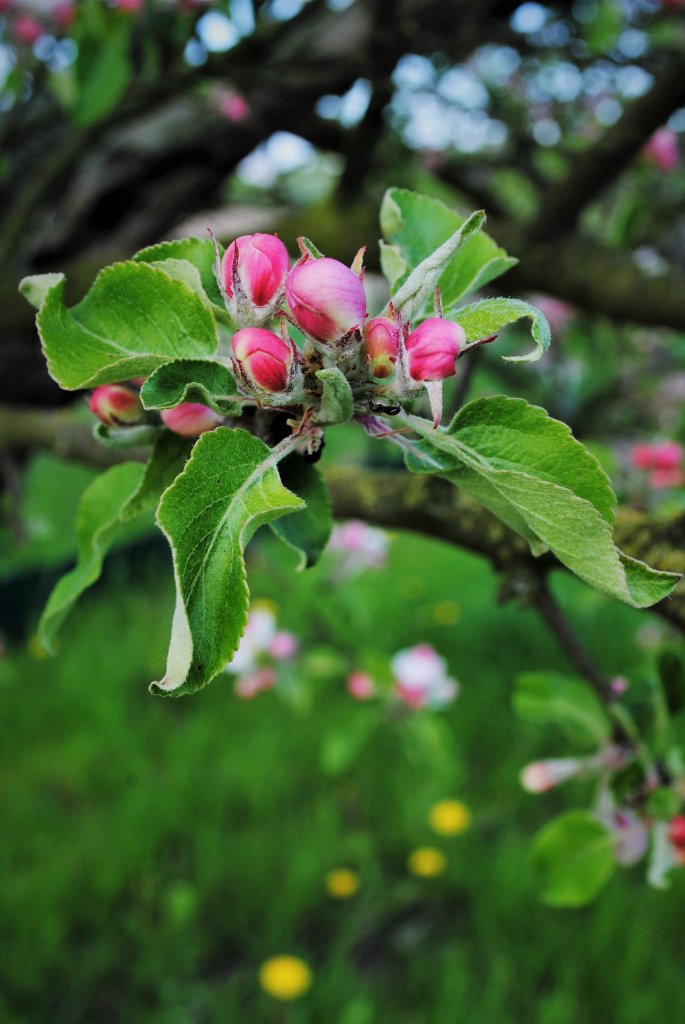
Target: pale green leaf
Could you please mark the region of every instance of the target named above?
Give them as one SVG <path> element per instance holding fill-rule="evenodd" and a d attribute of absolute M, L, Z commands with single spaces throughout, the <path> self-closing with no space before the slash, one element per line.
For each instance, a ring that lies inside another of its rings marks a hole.
<path fill-rule="evenodd" d="M 133 258 L 134 261 L 155 264 L 171 260 L 185 261 L 193 265 L 199 274 L 201 285 L 207 297 L 218 310 L 225 313 L 225 306 L 217 284 L 214 272 L 214 249 L 212 240 L 191 237 L 162 242 L 148 247 L 136 253 Z"/>
<path fill-rule="evenodd" d="M 354 399 L 351 387 L 344 374 L 336 366 L 316 371 L 316 377 L 322 382 L 322 393 L 319 412 L 316 419 L 321 423 L 332 424 L 342 423 L 351 419 L 354 413 Z"/>
<path fill-rule="evenodd" d="M 406 458 L 410 469 L 440 474 L 476 497 L 500 519 L 528 539 L 535 554 L 550 548 L 561 562 L 592 586 L 637 607 L 648 607 L 669 594 L 679 579 L 677 574 L 656 571 L 618 551 L 612 540 L 615 498 L 608 478 L 595 458 L 573 438 L 567 426 L 548 417 L 545 411 L 518 399 L 497 396 L 472 401 L 459 412 L 447 429 L 433 429 L 425 419 L 404 414 L 403 419 L 422 439 Z"/>
<path fill-rule="evenodd" d="M 381 208 L 381 228 L 384 239 L 394 250 L 383 267 L 384 274 L 388 268 L 392 290 L 397 291 L 412 270 L 428 257 L 461 228 L 466 220 L 439 200 L 404 189 L 392 188 L 385 193 Z M 438 282 L 444 304 L 452 305 L 468 293 L 484 286 L 516 264 L 517 260 L 510 257 L 485 232 L 480 231 L 469 239 L 450 260 Z M 400 258 L 405 262 L 404 272 L 400 273 Z"/>
<path fill-rule="evenodd" d="M 162 429 L 160 425 L 144 423 L 124 427 L 110 426 L 98 421 L 94 426 L 93 433 L 96 439 L 104 446 L 119 450 L 126 450 L 150 446 L 155 442 Z"/>
<path fill-rule="evenodd" d="M 230 397 L 237 394 L 235 379 L 230 369 L 218 361 L 185 359 L 172 361 L 159 367 L 147 378 L 140 392 L 141 401 L 146 410 L 169 409 L 183 403 L 201 403 L 224 415 L 239 415 L 243 406 Z"/>
<path fill-rule="evenodd" d="M 446 268 L 464 244 L 480 230 L 485 221 L 485 212 L 477 211 L 470 216 L 447 240 L 421 261 L 411 272 L 405 281 L 396 290 L 392 299 L 393 306 L 408 320 L 414 320 L 425 309 L 435 290 Z"/>
<path fill-rule="evenodd" d="M 37 324 L 51 376 L 67 391 L 146 376 L 158 366 L 173 359 L 211 357 L 218 343 L 214 317 L 202 299 L 184 283 L 149 265 L 130 261 L 113 265 L 101 271 L 85 298 L 70 310 L 63 303 L 64 279 L 60 278 L 45 290 L 43 303 L 37 316 Z M 31 278 L 31 284 L 24 286 L 35 296 L 40 286 Z"/>
<path fill-rule="evenodd" d="M 536 361 L 550 348 L 551 334 L 548 322 L 540 311 L 530 304 L 522 300 L 507 298 L 490 298 L 459 308 L 451 308 L 445 311 L 446 318 L 462 326 L 466 334 L 467 341 L 471 342 L 488 337 L 499 332 L 502 328 L 525 317 L 532 319 L 531 332 L 536 346 L 528 355 L 502 357 L 509 361 Z"/>
<path fill-rule="evenodd" d="M 156 517 L 172 548 L 177 595 L 165 678 L 151 686 L 151 693 L 178 695 L 195 691 L 210 681 L 232 659 L 247 621 L 248 597 L 243 550 L 256 529 L 280 516 L 302 508 L 305 503 L 282 485 L 276 467 L 283 451 L 271 450 L 260 440 L 245 431 L 220 427 L 201 436 L 184 470 L 162 496 Z"/>
<path fill-rule="evenodd" d="M 614 872 L 616 862 L 614 856 L 615 840 L 613 834 L 603 825 L 588 813 L 580 810 L 568 812 L 550 821 L 536 836 L 532 852 L 533 865 L 540 883 L 540 898 L 547 905 L 559 907 L 578 907 L 586 904 L 595 898 Z"/>
<path fill-rule="evenodd" d="M 141 463 L 127 462 L 112 467 L 94 480 L 85 491 L 80 502 L 76 521 L 77 544 L 77 565 L 58 581 L 49 598 L 39 625 L 41 639 L 47 649 L 51 651 L 54 638 L 62 623 L 81 594 L 99 578 L 105 554 L 115 539 L 122 522 L 122 511 L 138 487 L 143 476 L 144 468 Z"/>

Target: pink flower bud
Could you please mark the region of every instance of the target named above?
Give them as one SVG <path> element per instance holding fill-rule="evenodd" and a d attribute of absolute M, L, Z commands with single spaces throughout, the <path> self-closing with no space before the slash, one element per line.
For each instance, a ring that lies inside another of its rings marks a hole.
<path fill-rule="evenodd" d="M 374 697 L 375 693 L 375 684 L 372 678 L 368 674 L 361 671 L 354 671 L 348 678 L 346 684 L 347 690 L 350 696 L 357 700 L 365 701 Z"/>
<path fill-rule="evenodd" d="M 43 34 L 43 28 L 40 22 L 34 16 L 27 14 L 18 14 L 12 22 L 12 28 L 14 35 L 18 41 L 27 45 L 33 45 Z"/>
<path fill-rule="evenodd" d="M 162 411 L 161 418 L 166 427 L 175 433 L 185 437 L 193 437 L 215 428 L 223 422 L 223 418 L 209 407 L 199 403 L 182 403 L 171 409 Z"/>
<path fill-rule="evenodd" d="M 287 303 L 298 326 L 314 339 L 326 343 L 334 343 L 356 328 L 361 332 L 366 315 L 366 299 L 362 282 L 352 270 L 339 261 L 325 257 L 317 259 L 309 259 L 295 266 L 286 280 L 285 291 Z"/>
<path fill-rule="evenodd" d="M 242 699 L 246 700 L 255 698 L 259 693 L 274 687 L 277 681 L 277 675 L 274 669 L 270 668 L 260 668 L 251 673 L 240 677 L 235 681 L 235 689 L 236 695 Z"/>
<path fill-rule="evenodd" d="M 661 171 L 668 172 L 678 167 L 680 162 L 677 133 L 670 128 L 665 126 L 657 130 L 651 137 L 642 151 L 644 157 Z"/>
<path fill-rule="evenodd" d="M 631 459 L 632 463 L 636 468 L 645 469 L 652 469 L 655 465 L 654 452 L 652 444 L 639 443 L 634 445 L 631 451 Z"/>
<path fill-rule="evenodd" d="M 246 99 L 238 93 L 234 92 L 230 92 L 223 97 L 220 101 L 219 108 L 220 113 L 228 120 L 234 123 L 239 123 L 245 120 L 250 113 L 250 106 Z"/>
<path fill-rule="evenodd" d="M 527 765 L 520 774 L 520 781 L 522 786 L 527 792 L 537 794 L 545 792 L 578 774 L 584 768 L 584 763 L 581 759 L 573 758 L 558 758 L 534 762 Z"/>
<path fill-rule="evenodd" d="M 229 245 L 222 260 L 222 269 L 225 292 L 231 299 L 234 294 L 234 272 L 238 277 L 240 285 L 255 307 L 264 307 L 277 297 L 282 287 L 289 269 L 290 262 L 287 249 L 276 235 L 256 233 L 251 235 L 240 236 Z M 238 254 L 237 263 L 235 258 L 236 250 Z"/>
<path fill-rule="evenodd" d="M 426 320 L 410 333 L 406 342 L 406 346 L 410 376 L 416 381 L 436 381 L 452 376 L 455 372 L 455 362 L 462 349 L 466 339 L 465 333 L 461 326 L 437 317 L 433 317 Z"/>
<path fill-rule="evenodd" d="M 139 396 L 134 390 L 122 385 L 103 385 L 96 388 L 92 394 L 89 403 L 90 411 L 96 415 L 102 422 L 109 426 L 121 426 L 134 424 L 140 421 L 144 412 Z"/>
<path fill-rule="evenodd" d="M 293 360 L 293 352 L 291 346 L 274 332 L 261 328 L 249 327 L 240 330 L 233 335 L 232 344 L 236 362 L 244 378 L 257 389 L 271 393 L 283 392 L 287 386 Z"/>
<path fill-rule="evenodd" d="M 74 3 L 67 0 L 56 5 L 54 12 L 54 18 L 56 23 L 60 28 L 65 29 L 69 28 L 73 22 L 76 12 Z"/>
<path fill-rule="evenodd" d="M 379 316 L 369 320 L 364 329 L 364 342 L 367 365 L 372 376 L 381 379 L 391 376 L 398 355 L 399 333 L 400 327 L 389 317 Z"/>

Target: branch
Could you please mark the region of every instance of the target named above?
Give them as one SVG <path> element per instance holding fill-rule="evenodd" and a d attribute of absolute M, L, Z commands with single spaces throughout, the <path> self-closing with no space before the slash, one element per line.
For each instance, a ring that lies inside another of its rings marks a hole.
<path fill-rule="evenodd" d="M 373 470 L 355 467 L 330 467 L 325 474 L 330 491 L 335 515 L 342 518 L 360 518 L 387 528 L 410 530 L 449 542 L 488 559 L 496 570 L 510 579 L 524 576 L 529 584 L 531 576 L 543 581 L 550 570 L 563 568 L 550 553 L 534 558 L 526 541 L 468 495 L 441 479 L 386 470 Z M 146 459 L 146 453 L 138 450 L 117 451 L 103 447 L 94 439 L 89 425 L 78 422 L 70 409 L 49 412 L 39 409 L 0 407 L 0 456 L 40 449 L 102 467 L 132 459 Z M 661 521 L 630 508 L 619 509 L 615 529 L 616 543 L 630 556 L 638 558 L 659 569 L 685 573 L 685 514 Z M 654 607 L 655 611 L 685 633 L 685 584 L 683 580 L 672 595 Z"/>
<path fill-rule="evenodd" d="M 617 122 L 607 130 L 602 138 L 588 147 L 573 160 L 567 174 L 549 187 L 528 230 L 529 238 L 535 242 L 555 240 L 572 230 L 580 214 L 624 168 L 638 153 L 654 131 L 664 124 L 672 112 L 685 103 L 685 54 L 675 51 L 667 56 L 651 90 L 631 103 Z"/>

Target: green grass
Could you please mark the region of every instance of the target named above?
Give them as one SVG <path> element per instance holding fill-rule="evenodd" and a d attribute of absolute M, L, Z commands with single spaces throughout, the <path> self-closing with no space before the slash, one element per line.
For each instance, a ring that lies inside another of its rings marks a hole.
<path fill-rule="evenodd" d="M 553 911 L 538 904 L 526 850 L 533 834 L 551 815 L 588 797 L 581 786 L 536 799 L 520 792 L 516 774 L 528 759 L 569 749 L 556 732 L 516 722 L 508 706 L 511 678 L 519 669 L 568 668 L 534 612 L 495 604 L 497 582 L 481 561 L 436 544 L 414 539 L 393 545 L 389 567 L 345 588 L 331 586 L 324 567 L 292 575 L 290 555 L 271 539 L 252 548 L 250 575 L 253 594 L 278 601 L 280 622 L 305 637 L 306 667 L 286 694 L 268 693 L 249 703 L 235 698 L 229 679 L 220 679 L 195 697 L 169 701 L 148 696 L 146 684 L 162 672 L 172 604 L 168 570 L 119 568 L 84 600 L 64 631 L 60 652 L 52 661 L 15 649 L 0 662 L 2 823 L 0 913 L 5 941 L 0 966 L 0 1020 L 9 1024 L 239 1024 L 452 1024 L 577 1024 L 580 1020 L 636 1024 L 685 1019 L 681 940 L 685 890 L 682 879 L 665 895 L 647 889 L 641 869 L 618 873 L 596 904 L 579 911 Z M 423 640 L 436 644 L 463 685 L 460 699 L 444 714 L 385 720 L 345 695 L 344 672 L 361 664 L 383 664 L 396 649 Z M 631 638 L 642 617 L 564 578 L 557 587 L 606 671 L 636 677 L 640 658 Z M 286 951 L 304 957 L 315 973 L 311 992 L 284 1009 L 259 990 L 256 971 L 264 958 Z M 432 801 L 455 795 L 473 809 L 473 828 L 453 840 L 432 837 L 425 818 Z M 430 841 L 447 852 L 448 870 L 442 878 L 420 882 L 405 871 L 409 850 Z M 343 904 L 332 901 L 323 890 L 324 873 L 337 865 L 353 865 L 363 879 L 358 895 Z M 436 622 L 436 604 L 456 600 L 461 618 L 450 628 Z M 350 744 L 362 732 L 368 737 L 355 757 Z M 342 751 L 342 767 L 332 772 L 332 751 Z"/>

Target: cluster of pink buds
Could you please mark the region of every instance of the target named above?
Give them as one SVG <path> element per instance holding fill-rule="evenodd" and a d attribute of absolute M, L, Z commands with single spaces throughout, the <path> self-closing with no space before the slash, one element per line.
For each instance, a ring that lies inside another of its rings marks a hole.
<path fill-rule="evenodd" d="M 391 304 L 385 313 L 369 319 L 364 284 L 363 247 L 350 267 L 334 259 L 319 255 L 306 239 L 299 239 L 301 256 L 291 269 L 286 246 L 274 235 L 256 233 L 235 238 L 221 258 L 217 247 L 216 275 L 228 312 L 238 328 L 232 339 L 234 369 L 243 390 L 256 396 L 259 404 L 275 407 L 315 404 L 323 386 L 315 379 L 319 369 L 340 368 L 352 387 L 356 412 L 362 416 L 387 401 L 391 408 L 427 389 L 437 426 L 441 416 L 440 382 L 456 373 L 456 361 L 469 347 L 463 328 L 443 317 L 438 292 L 435 298 L 435 315 L 412 327 Z M 288 333 L 288 322 L 303 336 L 297 346 Z M 276 318 L 281 322 L 278 333 L 271 329 Z"/>
<path fill-rule="evenodd" d="M 103 423 L 110 428 L 123 428 L 138 425 L 144 421 L 145 412 L 139 396 L 139 388 L 144 381 L 139 379 L 126 384 L 111 384 L 98 386 L 91 395 L 89 402 L 90 411 Z M 181 436 L 191 438 L 213 429 L 224 422 L 224 418 L 209 407 L 199 403 L 182 403 L 175 407 L 161 412 L 161 420 L 168 429 Z"/>
<path fill-rule="evenodd" d="M 273 609 L 268 602 L 256 602 L 250 613 L 246 629 L 239 646 L 232 660 L 226 666 L 224 671 L 236 676 L 235 685 L 235 692 L 241 699 L 252 699 L 265 690 L 273 688 L 277 684 L 279 668 L 282 664 L 292 660 L 298 651 L 298 640 L 292 632 L 277 629 L 277 621 Z"/>
<path fill-rule="evenodd" d="M 680 486 L 685 484 L 685 474 L 683 462 L 684 454 L 682 446 L 674 441 L 665 441 L 651 444 L 645 443 L 636 444 L 633 448 L 631 454 L 631 461 L 635 467 L 648 472 L 648 481 L 652 488 L 661 489 Z"/>

